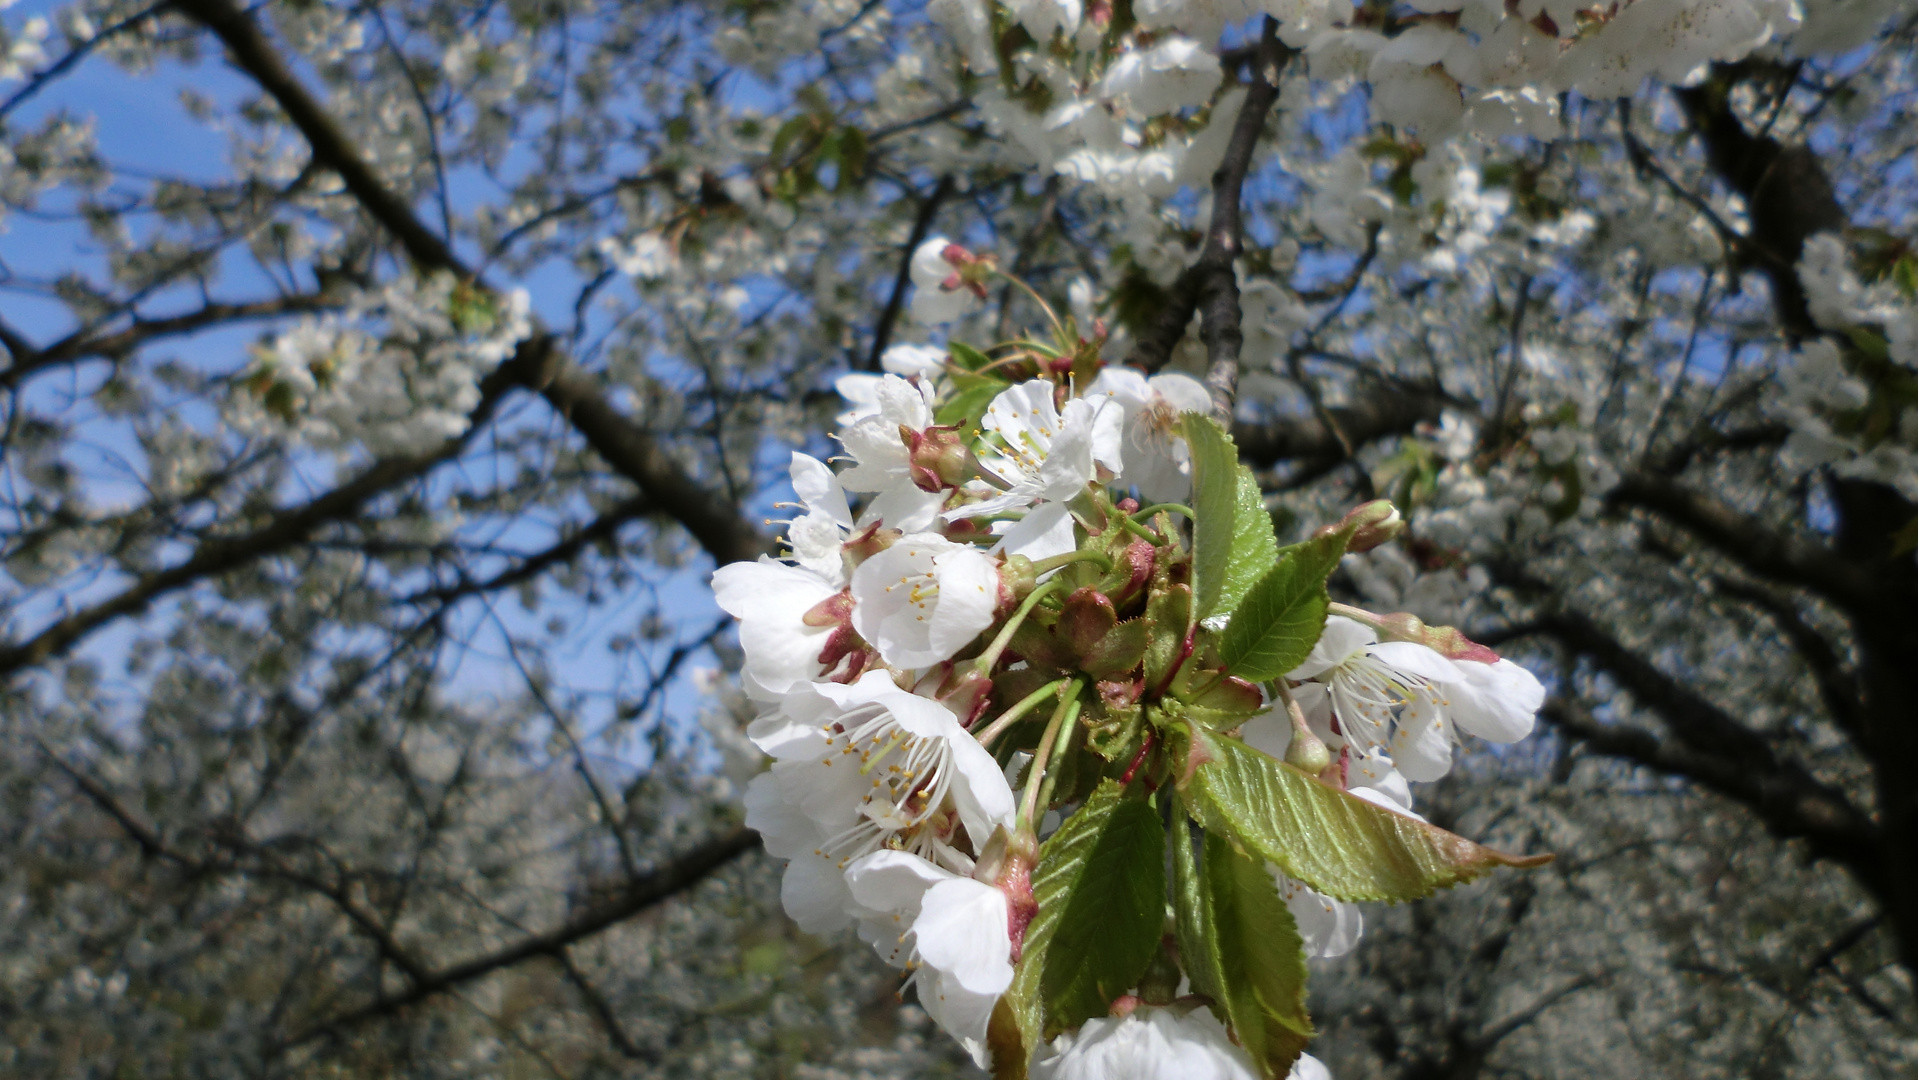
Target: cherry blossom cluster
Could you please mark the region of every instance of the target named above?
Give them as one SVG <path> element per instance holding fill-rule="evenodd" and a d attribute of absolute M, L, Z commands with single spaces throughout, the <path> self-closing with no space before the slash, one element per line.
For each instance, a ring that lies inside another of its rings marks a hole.
<path fill-rule="evenodd" d="M 981 109 L 1037 166 L 1133 199 L 1165 197 L 1183 186 L 1203 188 L 1219 162 L 1245 93 L 1221 76 L 1221 32 L 1269 16 L 1285 51 L 1302 55 L 1314 79 L 1367 82 L 1372 119 L 1414 132 L 1429 145 L 1459 134 L 1486 141 L 1514 135 L 1550 139 L 1560 134 L 1560 95 L 1568 90 L 1599 100 L 1629 95 L 1648 77 L 1681 83 L 1707 62 L 1735 60 L 1784 39 L 1805 53 L 1836 54 L 1869 37 L 1877 19 L 1775 0 L 1641 0 L 1603 5 L 1581 0 L 1417 0 L 1406 16 L 1383 19 L 1373 9 L 1313 0 L 1143 0 L 1124 7 L 1080 0 L 934 0 L 928 11 L 951 33 L 968 68 L 997 82 L 980 97 Z"/>
<path fill-rule="evenodd" d="M 480 380 L 507 358 L 531 330 L 529 297 L 523 289 L 497 295 L 443 273 L 422 277 L 406 274 L 375 290 L 353 295 L 340 312 L 304 319 L 253 348 L 253 362 L 238 378 L 227 406 L 228 422 L 243 433 L 296 440 L 322 450 L 361 447 L 374 454 L 421 453 L 467 431 L 470 412 L 480 399 Z"/>
<path fill-rule="evenodd" d="M 773 762 L 747 789 L 747 820 L 785 867 L 785 910 L 809 933 L 851 929 L 907 972 L 921 1005 L 985 1067 L 1039 1077 L 1321 1075 L 1296 1030 L 1276 1041 L 1249 1030 L 1257 1015 L 1232 1005 L 1234 985 L 1179 954 L 1221 947 L 1200 931 L 1162 929 L 1185 915 L 1149 890 L 1133 912 L 1139 944 L 1084 963 L 1113 965 L 1095 998 L 1054 999 L 1051 984 L 1081 959 L 1035 952 L 1069 930 L 1059 909 L 1102 904 L 1072 891 L 1085 835 L 1162 834 L 1183 808 L 1210 834 L 1235 835 L 1260 855 L 1247 906 L 1263 903 L 1298 944 L 1273 962 L 1347 952 L 1361 933 L 1356 899 L 1410 898 L 1494 864 L 1525 864 L 1449 836 L 1446 856 L 1479 851 L 1429 880 L 1397 880 L 1377 865 L 1344 867 L 1290 855 L 1294 845 L 1421 845 L 1442 834 L 1412 812 L 1408 780 L 1443 776 L 1460 734 L 1508 743 L 1529 733 L 1544 691 L 1528 671 L 1450 628 L 1328 603 L 1323 582 L 1342 556 L 1390 544 L 1405 526 L 1388 502 L 1368 502 L 1300 544 L 1279 550 L 1265 509 L 1196 379 L 1105 365 L 1098 338 L 1055 316 L 1050 340 L 1021 339 L 991 349 L 898 345 L 884 355 L 885 374 L 842 377 L 841 471 L 803 452 L 791 455 L 794 503 L 783 557 L 723 566 L 712 579 L 719 604 L 739 621 L 744 689 L 760 711 L 747 735 Z M 961 315 L 999 272 L 991 259 L 936 237 L 911 260 L 921 318 Z M 1268 837 L 1269 822 L 1232 823 L 1248 809 L 1221 763 L 1236 756 L 1284 803 L 1332 799 L 1348 832 Z M 1121 878 L 1162 876 L 1163 856 L 1142 851 L 1106 857 Z M 1233 855 L 1215 850 L 1193 880 L 1230 874 Z"/>

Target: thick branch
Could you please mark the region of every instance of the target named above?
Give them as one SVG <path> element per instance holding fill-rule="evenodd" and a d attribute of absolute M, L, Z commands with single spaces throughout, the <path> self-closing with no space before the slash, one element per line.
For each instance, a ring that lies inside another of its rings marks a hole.
<path fill-rule="evenodd" d="M 1212 178 L 1213 208 L 1204 246 L 1197 261 L 1180 275 L 1150 326 L 1140 332 L 1128 362 L 1151 373 L 1163 367 L 1185 332 L 1195 310 L 1200 311 L 1209 364 L 1207 381 L 1222 415 L 1229 417 L 1236 389 L 1238 352 L 1242 341 L 1235 263 L 1243 242 L 1242 213 L 1243 185 L 1268 112 L 1276 101 L 1279 70 L 1291 54 L 1276 38 L 1276 24 L 1269 16 L 1264 22 L 1251 81 L 1220 166 Z"/>
<path fill-rule="evenodd" d="M 1770 281 L 1775 315 L 1788 338 L 1795 341 L 1815 336 L 1820 332 L 1810 316 L 1805 293 L 1795 270 L 1806 239 L 1817 232 L 1843 229 L 1848 221 L 1830 180 L 1814 152 L 1804 146 L 1786 146 L 1767 134 L 1754 135 L 1746 130 L 1731 106 L 1731 91 L 1746 70 L 1738 65 L 1719 65 L 1708 80 L 1695 87 L 1673 90 L 1705 148 L 1707 161 L 1719 179 L 1745 199 L 1749 212 L 1751 245 L 1764 255 L 1759 261 Z"/>
<path fill-rule="evenodd" d="M 1340 432 L 1357 448 L 1385 436 L 1408 434 L 1420 423 L 1438 421 L 1447 399 L 1436 391 L 1411 390 L 1381 385 L 1357 397 L 1351 405 L 1325 408 L 1326 417 L 1286 417 L 1254 422 L 1235 422 L 1231 431 L 1244 462 L 1266 468 L 1280 461 L 1296 462 L 1307 468 L 1343 460 L 1346 455 Z"/>
<path fill-rule="evenodd" d="M 1896 598 L 1886 596 L 1884 585 L 1863 567 L 1842 559 L 1818 545 L 1778 533 L 1758 521 L 1709 496 L 1688 489 L 1672 479 L 1639 472 L 1625 476 L 1606 498 L 1611 505 L 1639 507 L 1670 520 L 1731 558 L 1752 573 L 1789 584 L 1810 588 L 1850 611 L 1873 610 Z"/>
<path fill-rule="evenodd" d="M 619 412 L 592 378 L 573 366 L 544 328 L 538 328 L 529 346 L 539 353 L 540 364 L 514 366 L 520 385 L 537 391 L 577 429 L 598 454 L 637 484 L 659 510 L 674 517 L 721 563 L 752 558 L 771 549 L 771 544 L 728 503 L 700 487 L 658 444 L 653 436 Z M 417 217 L 408 203 L 384 184 L 319 103 L 299 83 L 251 17 L 228 0 L 182 0 L 179 9 L 208 27 L 227 45 L 235 62 L 267 91 L 308 140 L 315 161 L 337 173 L 365 210 L 398 240 L 418 267 L 472 276 L 453 251 Z"/>
<path fill-rule="evenodd" d="M 1780 838 L 1806 839 L 1814 855 L 1842 864 L 1868 888 L 1881 895 L 1882 869 L 1879 865 L 1878 829 L 1846 802 L 1832 803 L 1823 793 L 1760 774 L 1729 758 L 1667 740 L 1641 727 L 1599 723 L 1583 706 L 1555 697 L 1542 708 L 1541 715 L 1561 733 L 1599 753 L 1633 762 L 1665 775 L 1685 779 L 1748 807 Z M 1669 722 L 1671 714 L 1660 711 Z"/>
<path fill-rule="evenodd" d="M 399 241 L 415 263 L 425 268 L 447 269 L 466 277 L 472 276 L 448 244 L 423 224 L 403 198 L 386 186 L 319 102 L 308 93 L 259 28 L 250 13 L 229 0 L 176 0 L 175 8 L 210 29 L 226 45 L 234 62 L 271 96 L 308 141 L 314 160 L 337 174 L 361 206 Z"/>
<path fill-rule="evenodd" d="M 292 1039 L 288 1046 L 296 1046 L 390 1014 L 487 975 L 537 957 L 558 956 L 566 947 L 633 917 L 689 889 L 759 843 L 757 835 L 741 827 L 698 846 L 627 885 L 618 895 L 586 910 L 547 931 L 531 935 L 503 949 L 447 967 L 422 973 L 405 992 L 380 999 L 317 1025 Z"/>

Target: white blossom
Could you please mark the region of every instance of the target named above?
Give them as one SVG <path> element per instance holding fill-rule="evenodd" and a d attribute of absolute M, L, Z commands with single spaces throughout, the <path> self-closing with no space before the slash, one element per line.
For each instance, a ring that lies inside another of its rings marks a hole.
<path fill-rule="evenodd" d="M 1122 1018 L 1090 1018 L 1077 1032 L 1063 1034 L 1054 1040 L 1032 1067 L 1033 1080 L 1255 1080 L 1260 1074 L 1248 1054 L 1232 1042 L 1224 1026 L 1207 1008 L 1196 1008 L 1182 1014 L 1179 1009 L 1142 1006 Z"/>
<path fill-rule="evenodd" d="M 914 287 L 911 309 L 914 318 L 922 324 L 933 325 L 951 322 L 975 310 L 981 303 L 981 296 L 959 278 L 960 266 L 949 257 L 949 250 L 955 246 L 946 237 L 934 237 L 917 247 L 910 261 L 910 278 Z"/>
<path fill-rule="evenodd" d="M 1145 503 L 1180 502 L 1190 493 L 1190 450 L 1180 428 L 1186 412 L 1211 413 L 1211 396 L 1203 384 L 1187 375 L 1169 373 L 1148 377 L 1134 369 L 1111 366 L 1104 368 L 1084 394 L 1088 400 L 1108 397 L 1123 410 L 1122 467 L 1114 483 L 1138 488 Z"/>
<path fill-rule="evenodd" d="M 837 436 L 856 463 L 838 477 L 849 490 L 877 493 L 859 517 L 861 526 L 881 521 L 886 527 L 911 532 L 931 526 L 944 499 L 943 492 L 922 490 L 914 481 L 912 456 L 906 433 L 922 433 L 933 426 L 933 389 L 929 383 L 912 384 L 896 375 L 881 376 L 874 390 L 875 412 L 858 419 Z"/>
<path fill-rule="evenodd" d="M 919 669 L 947 660 L 991 625 L 999 596 L 999 576 L 995 560 L 970 545 L 952 542 L 933 533 L 907 534 L 861 564 L 852 574 L 852 625 L 888 663 L 904 669 Z"/>
<path fill-rule="evenodd" d="M 853 898 L 862 908 L 859 933 L 893 966 L 911 969 L 920 1004 L 941 1027 L 960 1041 L 981 1068 L 989 1064 L 985 1041 L 992 1009 L 1013 977 L 1008 898 L 1000 889 L 955 873 L 907 852 L 887 850 L 870 853 L 848 867 L 845 877 Z"/>
<path fill-rule="evenodd" d="M 764 557 L 760 561 L 731 563 L 714 571 L 712 583 L 718 606 L 739 620 L 739 640 L 745 655 L 744 682 L 749 694 L 758 700 L 775 700 L 796 685 L 823 677 L 826 673 L 820 657 L 836 627 L 828 623 L 810 624 L 805 616 L 841 591 L 839 585 L 809 569 Z"/>
<path fill-rule="evenodd" d="M 1309 718 L 1328 715 L 1333 735 L 1362 750 L 1387 745 L 1395 710 L 1417 697 L 1434 693 L 1428 688 L 1435 682 L 1459 683 L 1465 678 L 1454 663 L 1426 646 L 1405 642 L 1379 642 L 1373 630 L 1351 619 L 1336 615 L 1328 617 L 1322 634 L 1306 660 L 1287 677 L 1307 681 L 1292 691 Z"/>
<path fill-rule="evenodd" d="M 808 683 L 783 696 L 776 711 L 754 722 L 747 733 L 774 761 L 772 769 L 754 780 L 747 791 L 747 825 L 763 833 L 769 853 L 791 860 L 781 892 L 788 912 L 812 933 L 847 925 L 855 913 L 843 874 L 852 862 L 887 846 L 963 872 L 972 869 L 967 843 L 1011 822 L 1015 803 L 999 766 L 943 704 L 899 689 L 888 672 L 873 669 L 852 684 Z"/>

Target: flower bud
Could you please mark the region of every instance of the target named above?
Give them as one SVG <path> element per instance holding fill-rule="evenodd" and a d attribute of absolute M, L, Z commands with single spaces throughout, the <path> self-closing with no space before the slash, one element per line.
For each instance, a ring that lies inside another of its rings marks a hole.
<path fill-rule="evenodd" d="M 1346 547 L 1347 553 L 1364 553 L 1391 541 L 1403 532 L 1405 523 L 1390 500 L 1378 499 L 1363 504 L 1350 511 L 1335 525 L 1320 527 L 1314 537 L 1344 534 L 1349 537 Z"/>
<path fill-rule="evenodd" d="M 1000 604 L 1003 614 L 1010 614 L 1012 609 L 1021 604 L 1037 585 L 1037 573 L 1031 560 L 1023 555 L 1013 554 L 1005 557 L 999 569 L 1001 590 Z"/>
<path fill-rule="evenodd" d="M 1463 660 L 1491 664 L 1497 663 L 1500 658 L 1494 650 L 1471 640 L 1456 628 L 1448 626 L 1430 627 L 1416 616 L 1405 612 L 1377 615 L 1368 612 L 1341 610 L 1339 614 L 1351 617 L 1373 628 L 1382 638 L 1424 645 L 1451 660 Z"/>
<path fill-rule="evenodd" d="M 848 571 L 856 568 L 872 557 L 888 549 L 904 535 L 898 530 L 884 528 L 882 523 L 876 522 L 850 537 L 842 545 L 847 561 Z"/>
<path fill-rule="evenodd" d="M 1308 727 L 1301 708 L 1287 692 L 1284 698 L 1291 731 L 1291 739 L 1284 758 L 1285 762 L 1313 775 L 1319 775 L 1332 763 L 1331 755 L 1325 743 Z"/>
<path fill-rule="evenodd" d="M 911 478 L 920 491 L 935 492 L 956 487 L 970 476 L 971 470 L 968 450 L 957 428 L 936 426 L 918 432 L 905 425 L 900 425 L 901 436 L 908 448 Z"/>
<path fill-rule="evenodd" d="M 1039 843 L 1030 829 L 1010 830 L 1004 825 L 999 825 L 984 845 L 974 866 L 972 879 L 993 885 L 1006 895 L 1012 962 L 1017 963 L 1022 951 L 1024 935 L 1037 911 L 1037 902 L 1032 893 L 1031 875 L 1038 859 Z"/>

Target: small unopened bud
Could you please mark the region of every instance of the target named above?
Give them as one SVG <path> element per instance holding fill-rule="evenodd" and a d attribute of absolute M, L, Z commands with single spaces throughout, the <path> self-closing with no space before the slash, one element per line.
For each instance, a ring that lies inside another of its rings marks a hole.
<path fill-rule="evenodd" d="M 987 297 L 987 284 L 996 264 L 994 256 L 987 254 L 975 254 L 960 245 L 948 243 L 941 251 L 940 258 L 954 268 L 954 272 L 941 282 L 940 289 L 947 291 L 955 291 L 962 288 L 972 292 L 979 300 Z"/>
<path fill-rule="evenodd" d="M 1430 626 L 1414 615 L 1402 612 L 1382 615 L 1334 604 L 1334 613 L 1352 618 L 1370 627 L 1387 640 L 1408 642 L 1423 645 L 1454 661 L 1463 660 L 1490 664 L 1499 662 L 1499 655 L 1490 648 L 1471 640 L 1456 628 L 1448 626 Z"/>
<path fill-rule="evenodd" d="M 1138 981 L 1138 999 L 1145 1004 L 1162 1007 L 1171 1004 L 1177 997 L 1181 974 L 1178 958 L 1179 954 L 1175 935 L 1169 930 L 1163 934 L 1161 944 Z"/>
<path fill-rule="evenodd" d="M 1283 695 L 1291 731 L 1291 740 L 1286 751 L 1285 762 L 1312 775 L 1319 775 L 1332 763 L 1331 754 L 1326 745 L 1308 726 L 1300 706 L 1288 692 Z"/>
<path fill-rule="evenodd" d="M 980 670 L 973 663 L 965 663 L 952 668 L 938 686 L 934 696 L 947 706 L 960 720 L 961 726 L 970 729 L 989 706 L 993 682 L 988 673 Z"/>
<path fill-rule="evenodd" d="M 1405 524 L 1397 509 L 1389 500 L 1380 499 L 1365 503 L 1348 512 L 1337 524 L 1320 528 L 1315 535 L 1320 536 L 1343 534 L 1348 536 L 1346 551 L 1350 553 L 1364 553 L 1393 540 L 1403 532 Z"/>
<path fill-rule="evenodd" d="M 971 472 L 966 446 L 957 428 L 935 426 L 919 432 L 903 424 L 898 429 L 909 450 L 910 474 L 915 485 L 923 491 L 936 492 L 956 487 L 968 478 Z"/>
<path fill-rule="evenodd" d="M 1005 609 L 1001 614 L 1010 614 L 1012 609 L 1025 600 L 1036 586 L 1038 574 L 1030 558 L 1023 555 L 1013 554 L 1005 557 L 999 569 L 1001 593 L 1000 606 Z"/>
<path fill-rule="evenodd" d="M 1008 930 L 1011 943 L 1011 960 L 1016 964 L 1021 956 L 1025 932 L 1039 909 L 1031 888 L 1031 875 L 1038 859 L 1039 845 L 1036 837 L 1029 829 L 1011 830 L 1000 824 L 983 847 L 972 874 L 973 879 L 992 885 L 1005 894 L 1008 906 Z"/>
<path fill-rule="evenodd" d="M 899 530 L 886 528 L 882 521 L 877 521 L 850 537 L 842 544 L 849 570 L 855 568 L 868 559 L 887 549 L 904 535 Z"/>

